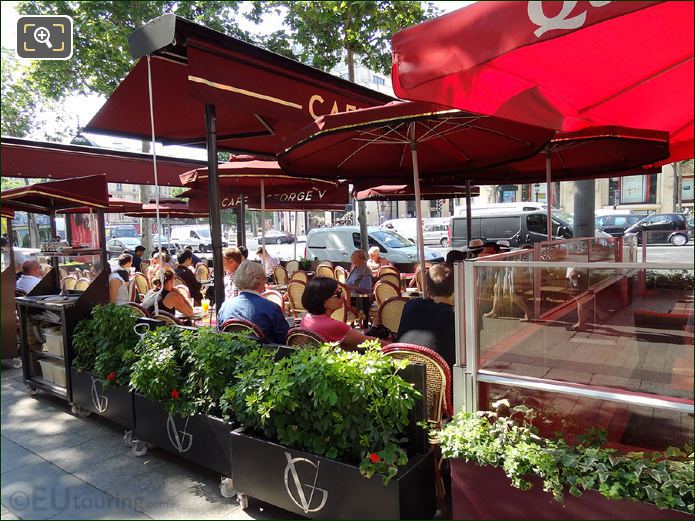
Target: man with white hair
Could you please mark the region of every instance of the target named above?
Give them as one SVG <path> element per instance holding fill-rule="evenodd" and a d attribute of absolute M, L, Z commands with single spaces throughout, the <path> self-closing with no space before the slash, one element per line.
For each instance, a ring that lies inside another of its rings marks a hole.
<path fill-rule="evenodd" d="M 22 276 L 16 281 L 16 289 L 20 290 L 28 294 L 41 280 L 41 268 L 39 262 L 35 260 L 27 260 L 22 263 Z"/>
<path fill-rule="evenodd" d="M 262 330 L 269 342 L 281 344 L 285 342 L 289 326 L 279 306 L 261 296 L 266 288 L 266 277 L 264 267 L 259 263 L 247 260 L 240 263 L 236 271 L 234 283 L 240 294 L 234 298 L 225 300 L 219 311 L 218 324 L 222 325 L 227 319 L 242 319 L 252 322 Z"/>
<path fill-rule="evenodd" d="M 375 273 L 382 267 L 389 266 L 394 266 L 389 260 L 385 258 L 380 256 L 380 248 L 377 246 L 372 246 L 368 251 L 369 258 L 367 262 L 368 267 Z"/>

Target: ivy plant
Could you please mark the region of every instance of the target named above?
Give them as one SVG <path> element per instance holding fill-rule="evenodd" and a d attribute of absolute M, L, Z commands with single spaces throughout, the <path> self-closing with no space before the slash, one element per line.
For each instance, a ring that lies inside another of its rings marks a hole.
<path fill-rule="evenodd" d="M 279 360 L 267 349 L 253 350 L 239 360 L 235 383 L 226 390 L 222 400 L 223 411 L 227 414 L 233 412 L 242 424 L 284 445 L 359 466 L 362 473 L 368 478 L 376 472 L 384 473 L 386 484 L 408 460 L 402 446 L 409 412 L 421 394 L 396 373 L 408 363 L 381 354 L 377 341 L 364 344 L 364 353 L 342 351 L 330 343 L 315 350 L 301 350 Z"/>
<path fill-rule="evenodd" d="M 447 458 L 458 458 L 484 466 L 502 467 L 514 487 L 528 490 L 532 485 L 528 478 L 533 475 L 542 478 L 543 490 L 551 493 L 557 501 L 563 501 L 565 490 L 578 497 L 585 490 L 596 490 L 609 499 L 630 499 L 652 503 L 663 509 L 676 509 L 693 514 L 695 502 L 693 493 L 694 481 L 693 449 L 690 445 L 682 449 L 670 448 L 662 453 L 646 453 L 640 452 L 620 453 L 615 449 L 604 447 L 605 433 L 593 430 L 582 436 L 577 436 L 577 444 L 571 445 L 561 438 L 553 439 L 542 438 L 529 420 L 531 414 L 527 408 L 513 407 L 509 417 L 489 412 L 459 413 L 442 429 L 436 433 L 441 443 L 442 455 Z"/>
<path fill-rule="evenodd" d="M 111 385 L 124 385 L 129 382 L 131 367 L 136 357 L 134 350 L 139 338 L 133 329 L 137 322 L 137 317 L 129 307 L 112 304 L 93 307 L 90 319 L 81 320 L 76 326 L 73 338 L 73 344 L 76 354 L 73 364 L 76 368 L 92 372 L 97 375 L 103 380 L 105 389 Z"/>

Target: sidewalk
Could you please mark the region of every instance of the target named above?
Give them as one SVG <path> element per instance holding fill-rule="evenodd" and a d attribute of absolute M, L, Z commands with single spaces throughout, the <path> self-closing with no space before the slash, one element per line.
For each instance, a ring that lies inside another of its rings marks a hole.
<path fill-rule="evenodd" d="M 3 364 L 1 398 L 1 473 L 2 519 L 280 519 L 295 518 L 295 515 L 251 498 L 247 510 L 242 510 L 235 499 L 222 498 L 219 490 L 220 476 L 160 450 L 155 450 L 140 458 L 134 457 L 124 443 L 122 429 L 93 415 L 85 419 L 72 415 L 66 402 L 41 393 L 31 397 L 22 382 L 21 370 L 6 368 Z"/>

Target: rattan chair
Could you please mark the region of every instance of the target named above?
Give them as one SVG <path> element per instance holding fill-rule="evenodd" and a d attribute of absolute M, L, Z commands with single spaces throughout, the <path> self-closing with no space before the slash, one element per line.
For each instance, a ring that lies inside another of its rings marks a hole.
<path fill-rule="evenodd" d="M 400 288 L 390 282 L 383 280 L 378 280 L 374 287 L 374 294 L 377 307 L 380 307 L 384 302 L 390 298 L 397 297 L 401 296 Z"/>
<path fill-rule="evenodd" d="M 328 265 L 318 265 L 316 271 L 316 275 L 321 277 L 334 278 L 335 278 L 333 267 Z"/>
<path fill-rule="evenodd" d="M 353 308 L 351 300 L 351 292 L 348 286 L 342 283 L 338 282 L 338 287 L 341 289 L 344 303 L 344 317 L 342 321 L 353 326 L 356 323 L 360 323 L 365 319 L 364 311 Z M 341 320 L 339 310 L 338 310 L 332 314 L 331 317 L 337 320 Z"/>
<path fill-rule="evenodd" d="M 379 308 L 377 315 L 377 323 L 385 326 L 394 333 L 398 331 L 404 306 L 408 301 L 408 299 L 403 297 L 392 297 L 384 302 Z"/>
<path fill-rule="evenodd" d="M 195 268 L 195 275 L 196 279 L 200 282 L 204 282 L 210 280 L 210 271 L 208 265 L 200 261 Z"/>
<path fill-rule="evenodd" d="M 294 280 L 301 281 L 305 283 L 309 282 L 308 281 L 308 277 L 307 273 L 301 270 L 300 270 L 293 272 L 290 278 L 290 280 Z"/>
<path fill-rule="evenodd" d="M 334 267 L 332 262 L 328 261 L 322 261 L 318 263 L 317 267 L 320 266 L 328 266 L 332 268 Z"/>
<path fill-rule="evenodd" d="M 69 272 L 64 268 L 59 268 L 59 275 L 61 279 L 61 280 L 68 276 L 69 274 Z"/>
<path fill-rule="evenodd" d="M 382 266 L 377 272 L 377 277 L 390 273 L 394 274 L 400 278 L 400 272 L 396 267 L 392 266 Z"/>
<path fill-rule="evenodd" d="M 227 333 L 238 332 L 247 333 L 251 336 L 255 336 L 260 340 L 265 340 L 265 335 L 261 329 L 257 325 L 250 321 L 242 319 L 229 319 L 224 322 L 221 327 L 220 330 Z"/>
<path fill-rule="evenodd" d="M 317 333 L 296 326 L 288 331 L 286 343 L 288 346 L 300 348 L 313 347 L 320 347 L 322 344 L 327 343 L 327 340 Z"/>
<path fill-rule="evenodd" d="M 191 296 L 190 289 L 184 284 L 176 284 L 174 287 L 175 290 L 179 291 L 187 300 L 191 300 Z"/>
<path fill-rule="evenodd" d="M 144 295 L 148 292 L 151 287 L 146 277 L 141 273 L 135 273 L 132 279 L 132 283 L 133 282 L 137 288 L 137 290 L 140 295 Z"/>
<path fill-rule="evenodd" d="M 299 262 L 296 260 L 289 260 L 285 266 L 288 276 L 290 276 L 295 272 L 299 270 Z"/>
<path fill-rule="evenodd" d="M 306 287 L 306 283 L 296 280 L 292 280 L 288 283 L 286 294 L 292 314 L 297 317 L 299 312 L 305 312 L 306 310 L 302 303 L 302 296 Z"/>
<path fill-rule="evenodd" d="M 84 291 L 89 287 L 90 283 L 90 281 L 86 278 L 81 278 L 76 281 L 76 283 L 74 289 L 78 291 Z"/>
<path fill-rule="evenodd" d="M 346 281 L 348 276 L 348 273 L 346 269 L 340 266 L 336 266 L 334 270 L 334 276 L 337 281 L 341 283 L 345 284 Z"/>
<path fill-rule="evenodd" d="M 147 269 L 149 268 L 150 264 L 148 261 L 144 260 L 140 262 L 140 271 L 142 274 L 146 273 Z"/>
<path fill-rule="evenodd" d="M 285 300 L 282 293 L 277 290 L 269 289 L 262 293 L 262 296 L 268 300 L 277 304 L 281 309 L 284 313 Z"/>
<path fill-rule="evenodd" d="M 126 305 L 130 307 L 135 315 L 139 317 L 144 317 L 148 318 L 151 317 L 151 313 L 145 308 L 141 305 L 135 302 L 128 302 Z"/>
<path fill-rule="evenodd" d="M 152 318 L 158 321 L 167 325 L 185 325 L 185 322 L 174 315 L 166 311 L 160 310 L 158 314 L 153 314 Z"/>
<path fill-rule="evenodd" d="M 287 284 L 288 278 L 287 271 L 283 266 L 279 265 L 273 268 L 273 279 L 276 285 L 282 285 Z"/>
<path fill-rule="evenodd" d="M 378 275 L 378 281 L 383 281 L 391 284 L 396 287 L 400 288 L 400 275 L 396 273 L 392 272 L 386 272 Z"/>
<path fill-rule="evenodd" d="M 428 420 L 438 429 L 446 418 L 453 416 L 452 387 L 452 378 L 451 369 L 445 360 L 436 352 L 429 348 L 412 344 L 394 343 L 382 348 L 383 353 L 396 358 L 407 359 L 412 363 L 425 365 L 426 375 L 426 387 L 425 391 Z M 439 507 L 443 514 L 443 518 L 449 518 L 448 505 L 440 464 L 439 440 L 435 437 L 430 437 L 430 443 L 435 449 L 435 484 Z"/>
<path fill-rule="evenodd" d="M 61 279 L 61 288 L 65 290 L 74 290 L 78 279 L 76 276 L 72 275 L 67 275 Z"/>

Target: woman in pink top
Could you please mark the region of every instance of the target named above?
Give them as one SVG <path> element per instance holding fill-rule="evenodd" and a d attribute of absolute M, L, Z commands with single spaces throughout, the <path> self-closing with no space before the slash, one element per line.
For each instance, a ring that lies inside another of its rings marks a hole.
<path fill-rule="evenodd" d="M 353 329 L 343 322 L 330 318 L 332 313 L 343 306 L 343 296 L 336 280 L 326 277 L 314 277 L 307 285 L 302 296 L 302 304 L 308 312 L 301 321 L 301 327 L 316 333 L 330 342 L 339 342 L 343 347 L 354 348 L 365 341 L 373 339 Z"/>

